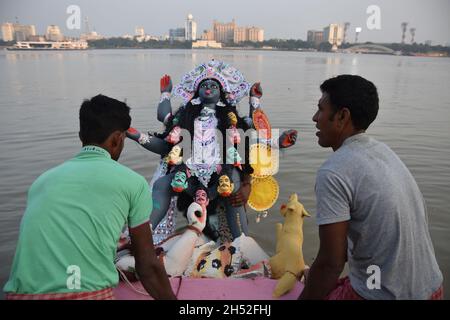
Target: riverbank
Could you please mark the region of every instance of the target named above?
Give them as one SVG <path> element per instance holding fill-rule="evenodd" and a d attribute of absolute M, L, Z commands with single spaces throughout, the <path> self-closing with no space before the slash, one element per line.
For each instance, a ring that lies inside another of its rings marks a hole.
<path fill-rule="evenodd" d="M 400 53 L 378 52 L 355 52 L 343 50 L 339 50 L 335 52 L 324 52 L 313 49 L 307 49 L 299 48 L 295 49 L 273 48 L 263 48 L 241 47 L 204 48 L 192 48 L 188 49 L 184 48 L 167 48 L 163 47 L 159 48 L 141 47 L 103 47 L 99 48 L 95 47 L 91 47 L 83 50 L 40 50 L 34 49 L 26 50 L 7 50 L 13 53 L 18 51 L 23 52 L 29 51 L 36 52 L 50 51 L 54 52 L 67 51 L 87 51 L 100 50 L 98 51 L 107 50 L 173 50 L 216 51 L 233 51 L 238 52 L 242 51 L 255 52 L 288 52 L 311 53 L 351 54 L 378 55 L 391 55 L 413 57 L 445 58 L 450 57 L 450 54 L 438 52 L 422 53 L 405 53 L 407 54 Z M 0 50 L 6 51 L 9 46 L 0 46 Z"/>
<path fill-rule="evenodd" d="M 425 44 L 375 43 L 368 42 L 364 43 L 343 43 L 336 52 L 340 53 L 377 54 L 410 56 L 429 57 L 450 57 L 450 47 L 440 46 L 442 45 L 433 46 Z M 325 42 L 317 45 L 301 40 L 287 39 L 271 39 L 260 42 L 250 42 L 222 44 L 222 48 L 215 48 L 207 47 L 194 49 L 241 51 L 260 51 L 303 52 L 332 52 L 332 48 L 331 44 Z M 89 49 L 169 49 L 173 50 L 182 49 L 192 49 L 192 42 L 186 41 L 176 41 L 166 40 L 162 41 L 152 40 L 140 42 L 135 39 L 121 38 L 110 38 L 88 41 Z M 6 42 L 0 41 L 0 50 L 12 46 L 14 42 Z"/>

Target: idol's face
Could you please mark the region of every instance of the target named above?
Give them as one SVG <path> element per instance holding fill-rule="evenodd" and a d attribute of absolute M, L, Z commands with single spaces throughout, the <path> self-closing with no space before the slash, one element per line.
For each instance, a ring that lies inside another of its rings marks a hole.
<path fill-rule="evenodd" d="M 209 79 L 202 82 L 201 83 L 199 87 L 199 94 L 200 100 L 204 103 L 211 104 L 215 104 L 219 102 L 220 98 L 220 86 L 218 82 L 214 80 Z"/>

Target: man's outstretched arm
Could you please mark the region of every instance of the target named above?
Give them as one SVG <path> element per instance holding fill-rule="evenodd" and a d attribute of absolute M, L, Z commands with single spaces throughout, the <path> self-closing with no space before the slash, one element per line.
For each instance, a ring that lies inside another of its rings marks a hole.
<path fill-rule="evenodd" d="M 162 264 L 158 260 L 155 252 L 149 223 L 145 223 L 134 228 L 130 228 L 131 243 L 133 248 L 135 259 L 135 268 L 141 282 L 146 290 L 154 299 L 171 300 L 177 299 L 172 290 L 165 270 Z"/>
<path fill-rule="evenodd" d="M 328 294 L 336 287 L 337 281 L 344 267 L 347 260 L 347 243 L 348 221 L 319 226 L 320 247 L 318 254 L 307 275 L 304 289 L 298 299 L 305 300 L 311 299 L 318 300 L 325 299 Z"/>

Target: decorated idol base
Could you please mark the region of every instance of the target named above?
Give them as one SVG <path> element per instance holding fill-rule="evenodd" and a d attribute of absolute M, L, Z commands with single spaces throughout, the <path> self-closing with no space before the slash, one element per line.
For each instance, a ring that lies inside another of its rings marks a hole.
<path fill-rule="evenodd" d="M 188 229 L 170 237 L 158 246 L 156 251 L 159 259 L 164 265 L 174 292 L 179 299 L 202 300 L 233 299 L 257 300 L 280 299 L 297 299 L 303 288 L 303 284 L 297 280 L 292 289 L 278 298 L 273 297 L 279 280 L 273 279 L 270 264 L 270 258 L 252 237 L 243 234 L 231 242 L 219 243 L 210 240 L 202 234 L 197 234 Z M 117 299 L 152 300 L 139 281 L 135 271 L 135 259 L 126 248 L 118 251 L 116 266 L 120 275 L 120 281 L 115 293 Z"/>
<path fill-rule="evenodd" d="M 183 231 L 175 234 L 156 247 L 156 252 L 161 262 L 163 262 L 165 268 L 168 275 L 173 277 L 177 276 L 195 278 L 216 278 L 220 279 L 233 278 L 246 278 L 271 277 L 271 272 L 269 262 L 269 257 L 252 237 L 247 236 L 243 234 L 231 242 L 214 242 L 202 234 L 196 234 L 196 231 L 188 228 Z M 119 270 L 123 279 L 132 281 L 136 279 L 134 258 L 128 249 L 119 249 L 116 261 L 116 266 Z"/>
<path fill-rule="evenodd" d="M 243 235 L 231 242 L 221 244 L 210 241 L 203 236 L 198 236 L 191 249 L 188 238 L 182 239 L 184 233 L 166 240 L 157 251 L 160 255 L 164 252 L 169 252 L 179 240 L 184 241 L 181 253 L 189 252 L 190 256 L 181 254 L 175 256 L 160 258 L 164 263 L 167 273 L 172 275 L 170 281 L 172 288 L 178 299 L 203 300 L 231 299 L 236 300 L 264 300 L 275 299 L 273 293 L 279 280 L 271 279 L 271 272 L 269 262 L 269 257 L 260 247 L 253 238 Z M 141 284 L 137 279 L 134 268 L 134 258 L 124 249 L 116 263 L 121 279 L 115 291 L 116 298 L 126 300 L 152 300 Z M 279 299 L 297 299 L 303 288 L 302 282 L 297 282 L 294 288 Z"/>

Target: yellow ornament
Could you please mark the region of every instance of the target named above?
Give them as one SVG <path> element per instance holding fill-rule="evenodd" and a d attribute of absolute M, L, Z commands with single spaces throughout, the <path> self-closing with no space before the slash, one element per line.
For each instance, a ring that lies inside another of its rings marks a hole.
<path fill-rule="evenodd" d="M 251 192 L 247 203 L 253 210 L 262 212 L 268 210 L 274 205 L 278 198 L 279 194 L 279 186 L 276 180 L 271 176 L 260 178 L 253 178 Z"/>
<path fill-rule="evenodd" d="M 276 174 L 279 168 L 279 154 L 278 150 L 271 148 L 265 144 L 258 143 L 260 144 L 254 144 L 250 146 L 249 158 L 250 164 L 254 171 L 253 170 L 252 177 L 264 177 L 271 176 Z"/>

